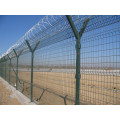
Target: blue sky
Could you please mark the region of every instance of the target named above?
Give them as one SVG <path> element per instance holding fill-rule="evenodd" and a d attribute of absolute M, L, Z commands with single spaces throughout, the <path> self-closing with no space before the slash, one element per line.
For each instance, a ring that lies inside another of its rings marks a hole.
<path fill-rule="evenodd" d="M 6 53 L 7 49 L 17 42 L 17 40 L 21 37 L 33 26 L 42 18 L 45 16 L 41 15 L 0 15 L 0 57 L 5 51 Z"/>
<path fill-rule="evenodd" d="M 120 52 L 119 47 L 120 49 L 119 34 L 120 29 L 119 24 L 119 22 L 113 24 L 96 29 L 88 32 L 84 33 L 81 39 L 81 43 L 82 47 L 81 52 L 81 66 L 98 67 L 116 67 L 120 68 Z M 0 16 L 0 55 L 5 52 L 10 47 L 14 44 L 15 44 L 17 40 L 21 37 L 44 16 Z M 37 52 L 36 50 L 37 55 L 35 55 L 35 61 L 36 65 L 67 65 L 65 64 L 74 66 L 76 61 L 76 53 L 75 44 L 76 44 L 75 40 L 71 38 L 72 39 L 67 39 L 58 43 L 52 44 L 41 49 Z M 30 55 L 24 55 L 23 60 L 24 58 L 24 63 L 21 60 L 21 64 L 30 64 Z"/>

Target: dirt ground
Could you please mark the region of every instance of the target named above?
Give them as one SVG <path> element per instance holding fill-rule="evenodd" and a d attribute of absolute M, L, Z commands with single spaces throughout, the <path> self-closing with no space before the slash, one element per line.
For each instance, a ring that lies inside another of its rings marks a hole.
<path fill-rule="evenodd" d="M 0 105 L 21 105 L 21 104 L 16 98 L 12 98 L 11 95 L 11 91 L 7 89 L 5 85 L 3 85 L 3 84 L 0 80 Z"/>
<path fill-rule="evenodd" d="M 75 102 L 75 87 L 76 85 L 75 74 L 70 73 L 66 73 L 48 72 L 34 72 L 34 76 L 33 85 L 34 83 L 33 92 L 33 98 L 36 102 L 39 98 L 39 104 L 65 104 L 64 98 L 62 98 L 58 95 L 62 95 L 64 97 L 69 98 L 74 101 L 72 101 L 72 102 L 66 99 L 67 104 L 74 104 Z M 84 104 L 88 104 L 107 105 L 111 105 L 113 104 L 120 105 L 120 76 L 107 76 L 103 75 L 83 74 L 81 75 L 80 84 L 80 101 Z M 19 72 L 18 77 L 19 75 L 19 79 L 24 81 L 24 85 L 22 84 L 18 84 L 19 88 L 19 90 L 23 92 L 23 94 L 24 94 L 30 98 L 30 76 L 31 76 L 30 72 Z M 14 73 L 11 73 L 11 84 L 14 85 L 16 81 Z M 56 95 L 47 91 L 47 90 L 54 91 L 52 92 L 59 94 L 57 95 Z M 45 90 L 43 93 L 43 89 Z"/>

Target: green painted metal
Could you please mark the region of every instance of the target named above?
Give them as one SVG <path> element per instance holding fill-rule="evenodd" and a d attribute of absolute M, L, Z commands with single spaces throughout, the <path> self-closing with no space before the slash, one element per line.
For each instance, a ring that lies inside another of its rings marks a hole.
<path fill-rule="evenodd" d="M 33 99 L 33 69 L 34 57 L 34 52 L 32 52 L 31 59 L 31 102 L 33 101 L 32 97 Z"/>
<path fill-rule="evenodd" d="M 1 78 L 2 76 L 2 58 L 1 60 Z"/>
<path fill-rule="evenodd" d="M 18 88 L 18 61 L 19 57 L 17 57 L 17 61 L 16 70 L 16 91 Z"/>
<path fill-rule="evenodd" d="M 10 84 L 11 74 L 11 60 L 10 58 L 9 70 L 9 82 Z"/>
<path fill-rule="evenodd" d="M 9 66 L 9 83 L 10 85 L 11 73 L 11 57 L 10 59 L 9 55 L 7 55 L 10 61 Z"/>
<path fill-rule="evenodd" d="M 13 67 L 11 63 L 11 58 L 9 58 L 10 62 L 10 71 L 12 67 L 13 72 L 14 70 L 14 72 L 16 76 L 16 72 Z M 20 83 L 19 77 L 18 80 Z"/>
<path fill-rule="evenodd" d="M 6 60 L 4 56 L 4 78 L 6 81 Z"/>
<path fill-rule="evenodd" d="M 13 67 L 11 63 L 11 67 L 15 74 L 16 74 L 16 72 Z M 11 60 L 10 57 L 9 59 Z"/>
<path fill-rule="evenodd" d="M 3 63 L 1 61 L 1 77 L 3 74 L 3 68 L 2 67 Z"/>
<path fill-rule="evenodd" d="M 9 84 L 10 84 L 11 72 L 11 57 L 10 59 L 9 55 L 7 55 L 10 61 L 9 66 Z"/>
<path fill-rule="evenodd" d="M 15 54 L 17 58 L 18 56 L 16 52 L 14 48 L 13 50 Z"/>
<path fill-rule="evenodd" d="M 16 91 L 18 88 L 18 63 L 19 55 L 17 55 L 17 53 L 14 48 L 13 50 L 15 54 L 17 59 L 16 70 Z"/>
<path fill-rule="evenodd" d="M 79 33 L 80 38 L 80 40 L 82 36 L 87 25 L 89 21 L 89 18 L 87 18 L 84 22 L 82 27 Z"/>
<path fill-rule="evenodd" d="M 29 48 L 30 52 L 34 52 L 33 51 L 28 41 L 26 39 L 26 42 Z"/>
<path fill-rule="evenodd" d="M 40 42 L 39 40 L 36 44 L 35 49 L 34 47 L 33 52 L 36 50 Z"/>
<path fill-rule="evenodd" d="M 79 34 L 76 28 L 72 19 L 71 15 L 66 15 L 68 21 L 73 31 L 76 38 L 77 39 L 79 39 Z"/>
<path fill-rule="evenodd" d="M 1 77 L 2 69 L 1 70 L 2 66 L 1 68 L 2 63 L 0 58 L 0 75 Z"/>
<path fill-rule="evenodd" d="M 82 28 L 81 28 L 80 32 L 78 32 L 75 26 L 71 16 L 70 15 L 66 15 L 66 16 L 71 27 L 73 31 L 76 38 L 76 76 L 75 74 L 76 80 L 76 92 L 75 105 L 79 105 L 80 103 L 79 104 L 80 99 L 79 101 L 80 91 L 79 93 L 80 87 L 80 77 L 81 79 L 80 70 L 80 53 L 81 45 L 80 40 L 86 27 L 88 23 L 89 19 L 86 19 L 84 23 L 83 24 Z"/>
<path fill-rule="evenodd" d="M 1 69 L 2 73 L 1 72 L 2 76 L 3 78 L 3 60 L 2 63 L 2 71 Z"/>
<path fill-rule="evenodd" d="M 4 57 L 3 60 L 2 69 L 3 73 L 2 71 L 2 76 L 4 79 Z"/>
<path fill-rule="evenodd" d="M 28 41 L 26 39 L 26 42 L 31 53 L 31 99 L 30 97 L 32 103 L 33 101 L 33 71 L 34 57 L 34 53 L 38 46 L 40 42 L 40 41 L 37 42 L 34 48 L 35 49 L 32 49 Z"/>
<path fill-rule="evenodd" d="M 7 75 L 6 77 L 7 74 L 6 73 L 7 69 L 6 64 L 7 60 L 5 60 L 5 81 L 6 79 Z"/>
<path fill-rule="evenodd" d="M 23 51 L 22 49 L 18 55 L 17 53 L 14 48 L 13 50 L 15 54 L 17 59 L 16 68 L 16 73 L 15 71 L 16 75 L 16 91 L 18 88 L 18 65 L 19 57 L 22 53 Z"/>

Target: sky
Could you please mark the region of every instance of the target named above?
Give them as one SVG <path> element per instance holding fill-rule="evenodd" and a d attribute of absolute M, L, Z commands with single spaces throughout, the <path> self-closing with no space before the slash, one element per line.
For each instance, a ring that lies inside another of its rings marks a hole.
<path fill-rule="evenodd" d="M 81 66 L 84 67 L 101 67 L 120 68 L 120 53 L 119 30 L 120 32 L 119 22 L 110 25 L 101 27 L 84 33 L 81 39 Z M 48 43 L 46 42 L 50 46 L 45 46 L 37 52 L 37 49 L 35 52 L 35 57 L 34 61 L 35 65 L 50 65 L 48 66 L 59 65 L 63 66 L 67 65 L 71 66 L 75 66 L 76 60 L 76 51 L 75 46 L 76 42 L 77 41 L 72 38 L 67 38 L 62 40 L 61 37 L 54 40 L 56 41 L 60 41 L 57 43 L 49 44 L 51 41 L 50 40 L 54 41 L 53 36 L 51 40 L 50 37 Z M 42 18 L 45 16 L 0 16 L 0 54 L 4 53 L 10 47 L 17 42 L 18 39 L 20 38 L 33 26 Z M 21 57 L 20 64 L 23 64 L 30 65 L 31 57 L 30 53 L 29 52 L 27 56 L 26 54 L 22 56 Z M 63 32 L 63 36 L 67 34 Z M 60 39 L 61 41 L 58 40 Z M 24 59 L 24 64 L 23 62 Z"/>
<path fill-rule="evenodd" d="M 22 37 L 27 31 L 37 23 L 40 19 L 44 17 L 43 15 L 0 15 L 0 56 L 8 50 L 12 45 L 16 43 L 18 39 Z"/>

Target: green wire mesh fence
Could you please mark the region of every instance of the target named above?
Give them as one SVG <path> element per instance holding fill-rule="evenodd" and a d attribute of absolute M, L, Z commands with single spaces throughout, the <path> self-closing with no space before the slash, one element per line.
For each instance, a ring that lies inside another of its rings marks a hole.
<path fill-rule="evenodd" d="M 63 16 L 57 15 L 55 16 L 46 16 L 42 19 L 25 34 L 18 42 L 9 49 L 5 54 L 1 56 L 0 61 L 0 76 L 21 92 L 26 96 L 30 98 L 30 100 L 39 104 L 55 104 L 68 105 L 73 104 L 102 105 L 113 104 L 120 105 L 120 16 L 114 15 L 97 16 L 81 15 L 75 15 Z"/>

